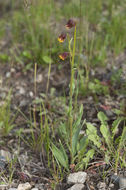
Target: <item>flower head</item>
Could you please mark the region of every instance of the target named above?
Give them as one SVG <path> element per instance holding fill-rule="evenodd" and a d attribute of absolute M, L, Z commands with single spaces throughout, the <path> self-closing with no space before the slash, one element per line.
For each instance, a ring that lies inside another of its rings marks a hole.
<path fill-rule="evenodd" d="M 61 43 L 64 42 L 65 38 L 66 40 L 66 35 L 67 34 L 63 33 L 58 37 L 58 41 Z"/>
<path fill-rule="evenodd" d="M 73 19 L 69 19 L 66 25 L 65 25 L 67 29 L 72 29 L 70 28 L 75 27 L 76 23 Z"/>
<path fill-rule="evenodd" d="M 64 60 L 69 56 L 69 52 L 65 52 L 59 55 L 60 60 L 61 59 Z"/>

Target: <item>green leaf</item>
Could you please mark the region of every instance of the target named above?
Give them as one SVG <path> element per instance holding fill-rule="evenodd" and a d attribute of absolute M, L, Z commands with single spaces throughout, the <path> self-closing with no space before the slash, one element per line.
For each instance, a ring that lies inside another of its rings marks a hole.
<path fill-rule="evenodd" d="M 77 145 L 79 141 L 79 137 L 80 131 L 85 121 L 85 119 L 83 123 L 81 123 L 82 119 L 83 111 L 83 105 L 81 105 L 77 120 L 75 122 L 73 126 L 73 130 L 72 145 L 72 151 L 73 155 L 75 155 L 77 151 Z"/>
<path fill-rule="evenodd" d="M 60 148 L 63 154 L 65 161 L 66 159 L 67 167 L 68 165 L 68 157 L 64 148 L 61 142 L 62 141 L 58 141 L 60 142 Z"/>
<path fill-rule="evenodd" d="M 77 145 L 79 137 L 80 129 L 81 131 L 81 126 L 79 127 L 78 128 L 74 134 L 73 133 L 72 142 L 72 150 L 73 156 L 76 154 L 77 150 Z"/>
<path fill-rule="evenodd" d="M 118 127 L 120 123 L 123 119 L 123 117 L 121 117 L 117 119 L 112 123 L 112 131 L 111 129 L 112 133 L 112 139 L 113 139 L 115 135 L 118 130 Z"/>
<path fill-rule="evenodd" d="M 100 128 L 100 130 L 109 148 L 110 146 L 111 148 L 112 142 L 111 135 L 107 125 L 101 125 Z"/>
<path fill-rule="evenodd" d="M 53 62 L 52 59 L 48 56 L 43 56 L 43 61 L 48 64 Z"/>
<path fill-rule="evenodd" d="M 83 162 L 85 165 L 86 168 L 88 164 L 91 158 L 92 160 L 93 157 L 95 152 L 94 149 L 89 150 L 86 154 L 84 160 L 83 158 Z"/>
<path fill-rule="evenodd" d="M 88 139 L 92 141 L 94 144 L 95 145 L 96 145 L 99 149 L 101 145 L 101 141 L 100 138 L 97 134 L 97 130 L 96 127 L 95 127 L 90 123 L 86 123 L 87 127 L 86 133 L 88 137 Z"/>
<path fill-rule="evenodd" d="M 66 161 L 66 154 L 64 157 L 64 154 L 65 150 L 62 150 L 58 149 L 52 142 L 52 152 L 56 160 L 68 171 L 68 158 Z"/>
<path fill-rule="evenodd" d="M 75 129 L 76 132 L 76 130 L 81 123 L 83 114 L 83 105 L 81 105 L 77 119 L 74 123 L 73 126 L 73 134 Z M 84 124 L 85 120 L 84 121 L 82 125 Z"/>
<path fill-rule="evenodd" d="M 126 146 L 126 127 L 125 125 L 121 136 L 121 138 L 119 144 L 119 149 L 120 149 L 124 146 Z"/>
<path fill-rule="evenodd" d="M 87 136 L 83 136 L 79 143 L 78 144 L 78 159 L 81 160 L 84 156 L 85 151 L 86 153 L 86 149 L 88 145 L 89 140 L 88 140 Z"/>
<path fill-rule="evenodd" d="M 106 124 L 106 122 L 108 119 L 106 115 L 102 112 L 99 112 L 97 116 L 98 116 L 98 118 L 101 122 L 101 124 Z"/>

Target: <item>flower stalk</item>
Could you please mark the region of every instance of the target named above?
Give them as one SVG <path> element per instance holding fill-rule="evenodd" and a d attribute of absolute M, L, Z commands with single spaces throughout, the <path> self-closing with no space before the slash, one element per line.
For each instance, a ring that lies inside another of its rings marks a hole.
<path fill-rule="evenodd" d="M 72 151 L 73 149 L 72 144 L 73 128 L 73 116 L 72 111 L 73 105 L 72 107 L 73 103 L 73 99 L 74 87 L 74 60 L 75 56 L 76 40 L 76 26 L 75 24 L 74 36 L 73 51 L 69 53 L 72 55 L 72 59 L 70 58 L 71 69 L 71 73 L 70 86 L 70 108 L 69 117 L 69 121 L 70 137 L 70 147 L 71 161 L 71 165 L 73 162 L 73 156 Z M 69 50 L 71 51 L 70 47 Z"/>

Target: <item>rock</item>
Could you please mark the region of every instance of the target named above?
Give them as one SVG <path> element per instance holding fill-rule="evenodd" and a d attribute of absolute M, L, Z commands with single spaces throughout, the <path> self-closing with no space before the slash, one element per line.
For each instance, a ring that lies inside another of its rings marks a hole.
<path fill-rule="evenodd" d="M 66 189 L 69 190 L 83 190 L 84 186 L 84 184 L 76 184 L 71 187 L 72 188 Z"/>
<path fill-rule="evenodd" d="M 119 185 L 120 189 L 126 190 L 126 178 L 124 177 L 120 177 L 119 180 Z"/>
<path fill-rule="evenodd" d="M 1 184 L 0 186 L 0 190 L 6 190 L 8 186 L 9 185 Z"/>
<path fill-rule="evenodd" d="M 21 101 L 19 107 L 24 107 L 28 105 L 29 101 L 25 99 Z"/>
<path fill-rule="evenodd" d="M 112 183 L 117 184 L 119 183 L 119 176 L 115 175 L 112 175 L 111 178 Z"/>
<path fill-rule="evenodd" d="M 16 72 L 15 68 L 11 68 L 10 71 L 11 73 L 15 73 Z"/>
<path fill-rule="evenodd" d="M 30 190 L 40 190 L 37 188 L 33 188 Z"/>
<path fill-rule="evenodd" d="M 25 89 L 24 88 L 20 86 L 19 89 L 19 94 L 24 95 L 25 93 Z"/>
<path fill-rule="evenodd" d="M 0 98 L 4 99 L 6 97 L 6 93 L 5 92 L 1 92 L 0 94 Z"/>
<path fill-rule="evenodd" d="M 37 83 L 41 83 L 43 79 L 43 78 L 42 74 L 38 74 L 36 80 Z"/>
<path fill-rule="evenodd" d="M 99 182 L 97 185 L 98 190 L 106 190 L 106 184 L 103 182 Z"/>
<path fill-rule="evenodd" d="M 5 168 L 6 164 L 6 160 L 4 156 L 0 156 L 0 170 Z"/>
<path fill-rule="evenodd" d="M 11 75 L 11 73 L 9 72 L 6 73 L 6 78 L 9 78 Z"/>
<path fill-rule="evenodd" d="M 10 188 L 7 190 L 17 190 L 17 188 Z"/>
<path fill-rule="evenodd" d="M 35 187 L 36 188 L 40 190 L 44 190 L 44 184 L 43 183 L 41 184 L 36 184 Z"/>
<path fill-rule="evenodd" d="M 83 172 L 75 172 L 77 173 L 73 173 L 69 174 L 68 179 L 67 177 L 67 182 L 68 184 L 72 184 L 81 183 L 82 184 L 86 181 L 87 173 Z"/>
<path fill-rule="evenodd" d="M 0 156 L 4 158 L 5 158 L 6 162 L 7 161 L 11 160 L 11 156 L 10 152 L 4 150 L 0 150 Z"/>
<path fill-rule="evenodd" d="M 30 190 L 31 188 L 31 187 L 30 183 L 26 182 L 28 183 L 20 184 L 19 183 L 17 190 Z"/>
<path fill-rule="evenodd" d="M 30 97 L 33 97 L 34 95 L 32 91 L 30 91 L 29 94 Z"/>

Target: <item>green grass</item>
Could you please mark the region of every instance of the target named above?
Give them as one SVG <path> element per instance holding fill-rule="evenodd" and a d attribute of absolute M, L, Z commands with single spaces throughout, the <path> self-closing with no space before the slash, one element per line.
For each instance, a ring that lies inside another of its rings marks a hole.
<path fill-rule="evenodd" d="M 80 39 L 81 37 L 81 42 L 78 38 L 78 50 L 82 53 L 85 48 L 90 59 L 91 65 L 104 64 L 107 57 L 108 51 L 112 52 L 117 55 L 124 50 L 126 42 L 126 36 L 125 32 L 126 26 L 126 18 L 125 7 L 123 7 L 123 3 L 119 1 L 112 0 L 104 2 L 103 0 L 75 1 L 76 0 L 68 1 L 64 1 L 64 3 L 59 3 L 61 2 L 47 0 L 46 2 L 43 0 L 37 0 L 30 3 L 23 3 L 15 8 L 14 4 L 15 0 L 11 9 L 13 10 L 11 18 L 6 19 L 11 23 L 13 42 L 13 46 L 18 50 L 12 52 L 14 58 L 18 57 L 17 61 L 23 63 L 32 63 L 36 62 L 42 64 L 49 64 L 45 61 L 44 56 L 51 57 L 54 64 L 57 60 L 54 56 L 61 50 L 58 46 L 56 40 L 59 33 L 58 29 L 56 24 L 59 24 L 59 27 L 66 22 L 63 21 L 75 16 L 78 20 L 78 27 L 79 25 L 78 33 Z M 92 44 L 93 39 L 93 48 L 92 52 L 90 52 Z M 1 34 L 2 32 L 4 27 L 2 27 Z M 8 5 L 4 5 L 5 7 Z"/>

